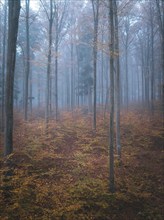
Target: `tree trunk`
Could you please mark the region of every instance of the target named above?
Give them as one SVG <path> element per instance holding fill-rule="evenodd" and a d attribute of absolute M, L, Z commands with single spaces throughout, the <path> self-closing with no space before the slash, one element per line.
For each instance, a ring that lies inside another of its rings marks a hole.
<path fill-rule="evenodd" d="M 154 13 L 152 3 L 151 1 L 150 4 L 150 14 L 151 12 L 150 20 L 150 24 L 151 40 L 151 111 L 153 115 L 154 109 L 154 94 L 155 96 L 154 87 L 154 72 L 155 74 L 154 69 L 154 25 L 153 27 L 154 23 L 153 24 Z"/>
<path fill-rule="evenodd" d="M 5 99 L 5 70 L 6 66 L 5 68 L 6 58 L 6 34 L 7 18 L 7 4 L 6 0 L 5 0 L 5 4 L 4 19 L 4 24 L 3 39 L 3 46 L 2 53 L 3 51 L 2 66 L 2 113 L 1 130 L 4 131 L 4 119 L 5 111 L 4 113 Z"/>
<path fill-rule="evenodd" d="M 74 105 L 74 67 L 73 69 L 74 61 L 73 63 L 74 59 L 73 54 L 74 56 L 73 51 L 73 45 L 72 32 L 71 34 L 71 109 L 73 113 Z"/>
<path fill-rule="evenodd" d="M 15 62 L 16 58 L 16 44 L 17 40 L 18 28 L 20 9 L 20 0 L 11 1 L 9 0 L 8 2 L 9 6 L 8 23 L 8 39 L 7 58 L 7 65 L 6 82 L 6 86 L 5 113 L 5 150 L 4 152 L 5 156 L 11 153 L 12 153 L 13 149 L 13 101 L 14 81 Z"/>
<path fill-rule="evenodd" d="M 128 83 L 129 85 L 128 78 L 128 47 L 126 42 L 125 55 L 125 97 L 126 109 L 128 110 L 129 95 L 129 88 L 127 87 L 129 87 Z"/>
<path fill-rule="evenodd" d="M 28 95 L 29 91 L 29 82 L 30 66 L 30 52 L 29 35 L 29 10 L 30 0 L 26 0 L 26 67 L 25 84 L 25 99 L 24 114 L 24 118 L 27 122 L 28 114 L 28 99 L 29 93 Z"/>
<path fill-rule="evenodd" d="M 116 89 L 115 87 L 116 95 L 116 142 L 118 158 L 121 159 L 121 151 L 120 134 L 120 64 L 119 47 L 119 43 L 118 26 L 118 20 L 117 9 L 117 5 L 116 0 L 114 0 L 113 3 L 114 12 L 115 24 L 115 44 L 116 62 Z"/>
<path fill-rule="evenodd" d="M 55 26 L 55 35 L 56 33 L 55 40 L 55 117 L 57 122 L 58 118 L 58 45 L 59 41 L 58 37 L 59 39 L 58 26 L 59 25 L 58 22 L 59 22 L 58 19 L 58 10 L 56 6 Z"/>
<path fill-rule="evenodd" d="M 110 135 L 109 142 L 110 150 L 109 148 L 110 156 L 109 161 L 110 165 L 109 176 L 109 189 L 111 193 L 113 193 L 115 192 L 114 175 L 114 30 L 114 26 L 113 7 L 113 0 L 110 0 L 109 3 L 109 15 L 110 33 L 111 38 L 110 41 Z"/>
<path fill-rule="evenodd" d="M 159 28 L 161 36 L 161 68 L 162 66 L 161 75 L 161 91 L 162 105 L 163 119 L 164 117 L 164 1 L 156 0 L 156 4 L 159 24 Z M 161 5 L 160 3 L 161 1 Z"/>
<path fill-rule="evenodd" d="M 93 129 L 96 130 L 96 106 L 97 90 L 97 44 L 98 32 L 98 28 L 99 12 L 99 0 L 94 1 L 92 0 L 93 15 L 94 19 L 94 33 L 93 50 L 93 73 L 94 71 L 93 76 L 94 81 L 93 84 L 93 92 L 94 96 L 93 103 Z"/>
<path fill-rule="evenodd" d="M 46 88 L 46 103 L 45 118 L 46 126 L 48 127 L 49 118 L 50 110 L 50 81 L 51 71 L 51 67 L 52 51 L 52 29 L 53 19 L 53 15 L 52 0 L 50 2 L 50 9 L 49 26 L 49 31 L 48 35 L 49 39 L 48 44 L 49 42 L 48 49 L 47 71 Z"/>

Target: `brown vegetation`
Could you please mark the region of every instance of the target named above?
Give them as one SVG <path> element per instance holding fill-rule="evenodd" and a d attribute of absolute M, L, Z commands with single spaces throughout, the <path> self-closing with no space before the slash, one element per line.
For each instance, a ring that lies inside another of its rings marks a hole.
<path fill-rule="evenodd" d="M 92 124 L 90 116 L 81 116 L 79 112 L 74 113 L 74 117 L 68 112 L 62 114 L 60 122 L 50 121 L 48 134 L 45 136 L 45 124 L 41 119 L 24 122 L 18 114 L 15 121 L 14 140 L 14 153 L 4 159 L 0 157 L 0 174 L 1 178 L 0 187 L 0 219 L 20 220 L 31 219 L 42 220 L 55 219 L 68 219 L 73 220 L 92 219 L 103 220 L 107 219 L 114 220 L 133 220 L 137 219 L 162 220 L 164 207 L 162 202 L 163 198 L 163 155 L 164 131 L 161 118 L 156 114 L 152 117 L 146 112 L 140 112 L 130 111 L 127 113 L 122 112 L 121 117 L 122 162 L 120 165 L 115 154 L 115 164 L 116 194 L 109 194 L 108 177 L 108 127 L 109 115 L 106 116 L 106 121 L 102 120 L 103 116 L 99 114 L 97 117 L 97 130 L 96 134 L 92 132 Z"/>

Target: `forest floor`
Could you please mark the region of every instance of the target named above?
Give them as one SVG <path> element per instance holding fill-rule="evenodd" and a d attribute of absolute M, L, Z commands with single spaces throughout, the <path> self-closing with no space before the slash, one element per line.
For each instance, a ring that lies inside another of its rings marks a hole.
<path fill-rule="evenodd" d="M 103 115 L 98 114 L 97 119 L 97 130 L 96 135 L 91 128 L 91 115 L 81 116 L 80 112 L 74 113 L 73 118 L 71 113 L 63 113 L 59 122 L 50 121 L 47 134 L 45 136 L 45 125 L 43 119 L 36 119 L 28 122 L 24 122 L 19 115 L 16 116 L 14 134 L 14 153 L 4 159 L 2 156 L 2 146 L 0 146 L 1 155 L 0 160 L 0 219 L 3 220 L 69 220 L 124 220 L 164 220 L 164 203 L 163 174 L 164 151 L 163 147 L 164 143 L 164 131 L 162 118 L 157 112 L 153 117 L 147 111 L 129 111 L 121 113 L 122 164 L 120 166 L 115 153 L 115 178 L 116 192 L 112 195 L 108 189 L 109 181 L 108 141 L 109 135 L 108 122 L 109 114 L 106 118 L 106 123 L 103 119 Z"/>

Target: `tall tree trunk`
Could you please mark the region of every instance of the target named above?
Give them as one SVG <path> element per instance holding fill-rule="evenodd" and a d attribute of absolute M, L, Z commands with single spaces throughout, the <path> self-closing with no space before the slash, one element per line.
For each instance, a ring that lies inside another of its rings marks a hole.
<path fill-rule="evenodd" d="M 28 104 L 29 88 L 29 82 L 30 66 L 30 50 L 29 33 L 29 10 L 30 0 L 26 0 L 26 67 L 25 84 L 25 99 L 24 114 L 24 118 L 27 122 L 28 116 Z"/>
<path fill-rule="evenodd" d="M 101 53 L 101 98 L 102 112 L 103 112 L 104 98 L 104 61 L 103 50 Z"/>
<path fill-rule="evenodd" d="M 145 98 L 148 110 L 149 108 L 150 110 L 150 67 L 149 69 L 150 61 L 150 38 L 149 27 L 146 28 L 148 29 L 147 32 L 148 30 L 147 44 L 145 58 L 145 65 L 146 63 L 145 70 Z"/>
<path fill-rule="evenodd" d="M 5 68 L 6 60 L 6 34 L 7 18 L 7 1 L 5 0 L 5 4 L 4 8 L 5 6 L 4 17 L 4 23 L 3 21 L 4 25 L 3 38 L 3 46 L 2 53 L 3 51 L 2 66 L 2 113 L 1 130 L 4 131 L 4 119 L 5 111 L 4 113 L 5 99 L 5 72 L 6 66 Z"/>
<path fill-rule="evenodd" d="M 77 93 L 76 91 L 77 95 L 77 105 L 79 109 L 80 106 L 80 101 L 79 88 L 80 74 L 79 59 L 79 53 L 78 48 L 76 45 L 76 49 L 77 63 Z"/>
<path fill-rule="evenodd" d="M 73 63 L 74 59 L 73 54 L 74 56 L 73 51 L 73 45 L 72 32 L 71 34 L 71 109 L 73 113 L 74 103 L 74 67 L 73 69 L 74 61 Z"/>
<path fill-rule="evenodd" d="M 161 73 L 161 92 L 162 104 L 163 120 L 164 118 L 164 1 L 162 0 L 156 0 L 156 4 L 158 17 L 159 28 L 161 36 L 161 64 L 162 68 Z"/>
<path fill-rule="evenodd" d="M 38 108 L 40 111 L 41 103 L 41 93 L 40 95 L 41 91 L 41 84 L 40 79 L 40 75 L 38 72 L 37 79 L 37 83 L 38 95 L 38 99 L 37 97 L 38 101 Z"/>
<path fill-rule="evenodd" d="M 52 52 L 52 32 L 53 16 L 53 11 L 52 0 L 50 0 L 50 14 L 48 19 L 49 21 L 49 26 L 48 39 L 49 37 L 48 41 L 49 45 L 48 46 L 48 55 L 47 66 L 47 70 L 46 87 L 46 103 L 45 118 L 46 126 L 48 127 L 49 118 L 50 110 L 50 84 L 51 68 Z"/>
<path fill-rule="evenodd" d="M 66 105 L 68 112 L 70 109 L 70 84 L 69 71 L 66 73 L 66 83 L 67 81 L 66 86 L 66 103 L 67 107 Z"/>
<path fill-rule="evenodd" d="M 141 53 L 141 71 L 142 77 L 141 75 L 142 79 L 142 103 L 144 103 L 145 97 L 145 95 L 144 90 L 145 92 L 144 87 L 144 56 L 142 42 L 140 43 Z"/>
<path fill-rule="evenodd" d="M 93 73 L 94 71 L 93 76 L 94 81 L 93 84 L 93 92 L 94 96 L 93 103 L 93 127 L 95 131 L 96 129 L 96 106 L 97 90 L 97 46 L 98 30 L 99 13 L 99 0 L 93 1 L 95 0 L 92 0 L 93 15 L 94 19 L 94 33 L 93 50 Z"/>
<path fill-rule="evenodd" d="M 33 101 L 33 97 L 32 93 L 33 95 L 32 88 L 33 90 L 32 84 L 33 80 L 32 73 L 32 69 L 30 72 L 30 77 L 29 75 L 30 80 L 29 87 L 29 91 L 30 97 L 29 98 L 29 102 L 30 106 L 29 104 L 30 108 L 29 107 L 30 110 L 31 117 L 32 115 Z"/>
<path fill-rule="evenodd" d="M 1 4 L 0 7 L 0 55 L 2 58 L 2 33 L 1 35 L 2 31 L 2 17 L 1 8 Z M 1 86 L 2 81 L 2 77 L 1 72 L 2 68 L 2 64 L 0 61 L 0 93 L 1 95 L 2 84 Z M 1 108 L 2 101 L 0 97 L 0 99 L 0 110 Z M 1 114 L 0 117 L 2 116 Z M 1 117 L 0 120 L 1 122 Z"/>
<path fill-rule="evenodd" d="M 9 0 L 8 2 L 9 6 L 8 23 L 8 38 L 7 59 L 7 66 L 6 81 L 6 85 L 5 112 L 5 148 L 4 152 L 5 156 L 13 152 L 13 105 L 14 99 L 13 101 L 14 81 L 15 62 L 16 58 L 16 44 L 17 40 L 18 28 L 20 9 L 20 0 L 15 0 L 13 1 Z"/>
<path fill-rule="evenodd" d="M 153 114 L 154 108 L 154 33 L 153 22 L 151 25 L 151 110 Z"/>
<path fill-rule="evenodd" d="M 116 139 L 117 153 L 120 160 L 121 158 L 121 151 L 120 134 L 120 64 L 119 47 L 119 39 L 118 26 L 118 22 L 117 5 L 116 0 L 114 0 L 113 3 L 114 12 L 115 24 L 115 44 L 116 62 L 116 89 L 115 87 L 116 95 Z"/>
<path fill-rule="evenodd" d="M 125 95 L 126 109 L 128 110 L 129 95 L 129 89 L 128 74 L 128 46 L 126 42 L 125 51 Z"/>
<path fill-rule="evenodd" d="M 111 38 L 110 41 L 110 133 L 109 144 L 110 150 L 109 148 L 110 155 L 109 162 L 110 166 L 109 173 L 109 186 L 110 192 L 114 193 L 115 192 L 114 175 L 114 30 L 114 25 L 113 6 L 113 0 L 109 0 L 109 15 L 110 33 Z"/>
<path fill-rule="evenodd" d="M 58 16 L 58 10 L 56 5 L 55 21 L 55 117 L 57 122 L 58 118 L 58 49 L 59 37 L 58 28 L 59 30 L 58 24 L 59 26 L 58 21 L 59 23 Z"/>

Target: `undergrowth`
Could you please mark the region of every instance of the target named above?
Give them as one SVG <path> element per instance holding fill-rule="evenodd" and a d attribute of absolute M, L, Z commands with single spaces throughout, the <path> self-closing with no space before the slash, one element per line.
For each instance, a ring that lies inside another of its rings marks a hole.
<path fill-rule="evenodd" d="M 108 142 L 109 137 L 108 120 L 109 116 L 107 114 L 104 122 L 103 115 L 98 114 L 97 129 L 96 133 L 92 131 L 92 121 L 89 115 L 84 117 L 79 114 L 63 113 L 59 122 L 51 120 L 48 126 L 48 131 L 45 131 L 45 125 L 42 119 L 35 120 L 25 123 L 20 117 L 16 117 L 14 132 L 14 153 L 4 159 L 1 155 L 0 162 L 0 219 L 19 220 L 54 220 L 58 219 L 79 220 L 89 220 L 94 219 L 101 220 L 133 220 L 137 219 L 150 220 L 163 220 L 163 173 L 162 169 L 163 163 L 163 142 L 164 132 L 161 119 L 157 114 L 152 117 L 146 113 L 141 113 L 133 111 L 121 114 L 121 132 L 122 154 L 122 162 L 120 166 L 115 152 L 115 175 L 116 193 L 112 194 L 109 191 Z"/>

